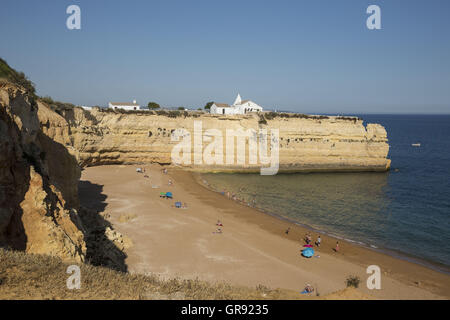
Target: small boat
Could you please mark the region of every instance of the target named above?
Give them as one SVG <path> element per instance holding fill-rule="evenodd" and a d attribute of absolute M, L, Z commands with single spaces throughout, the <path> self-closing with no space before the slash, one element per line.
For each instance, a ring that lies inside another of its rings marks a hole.
<path fill-rule="evenodd" d="M 415 147 L 419 147 L 422 145 L 419 143 L 413 143 L 412 146 Z"/>

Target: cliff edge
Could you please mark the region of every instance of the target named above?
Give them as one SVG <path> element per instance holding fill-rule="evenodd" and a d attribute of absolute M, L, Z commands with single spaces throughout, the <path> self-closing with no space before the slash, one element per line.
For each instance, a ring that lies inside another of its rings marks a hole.
<path fill-rule="evenodd" d="M 202 150 L 206 150 L 215 138 L 211 133 L 222 136 L 218 143 L 222 147 L 219 156 L 223 160 L 223 164 L 205 162 L 194 164 L 195 151 L 192 147 L 189 154 L 190 164 L 179 164 L 186 169 L 200 171 L 258 171 L 261 165 L 249 163 L 249 142 L 253 137 L 248 135 L 248 129 L 258 134 L 266 129 L 269 134 L 273 128 L 279 130 L 279 172 L 329 171 L 387 171 L 390 167 L 390 161 L 387 157 L 389 150 L 386 128 L 378 124 L 364 124 L 362 119 L 353 117 L 313 116 L 295 114 L 271 113 L 225 116 L 194 112 L 162 111 L 121 112 L 96 108 L 91 111 L 75 108 L 60 111 L 61 115 L 65 118 L 70 129 L 70 136 L 59 138 L 63 132 L 56 132 L 52 127 L 44 128 L 44 132 L 54 139 L 67 140 L 81 166 L 91 166 L 107 164 L 172 163 L 171 152 L 179 142 L 172 139 L 171 135 L 176 130 L 183 130 L 191 135 L 192 146 L 196 123 L 200 123 L 203 136 Z M 225 139 L 227 130 L 235 130 L 237 139 L 246 138 L 246 158 L 244 163 L 226 164 L 227 151 Z"/>
<path fill-rule="evenodd" d="M 21 87 L 5 82 L 0 82 L 0 245 L 32 253 L 48 254 L 58 256 L 69 260 L 84 261 L 86 250 L 81 222 L 77 210 L 77 185 L 80 174 L 75 158 L 69 154 L 66 148 L 42 133 L 38 116 L 38 106 L 34 97 Z"/>

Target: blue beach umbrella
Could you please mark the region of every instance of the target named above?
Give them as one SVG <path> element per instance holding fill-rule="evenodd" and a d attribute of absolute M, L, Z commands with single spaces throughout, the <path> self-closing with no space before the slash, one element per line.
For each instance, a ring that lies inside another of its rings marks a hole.
<path fill-rule="evenodd" d="M 309 258 L 313 256 L 314 254 L 314 249 L 309 247 L 302 250 L 302 255 L 305 257 Z"/>
<path fill-rule="evenodd" d="M 166 197 L 171 198 L 172 198 L 172 192 L 166 192 Z"/>
<path fill-rule="evenodd" d="M 176 209 L 177 208 L 181 208 L 182 204 L 181 202 L 175 202 Z"/>

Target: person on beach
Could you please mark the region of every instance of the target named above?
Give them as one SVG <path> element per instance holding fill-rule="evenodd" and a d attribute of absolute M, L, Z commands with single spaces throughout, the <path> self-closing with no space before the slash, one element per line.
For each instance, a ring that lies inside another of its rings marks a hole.
<path fill-rule="evenodd" d="M 319 247 L 320 247 L 321 242 L 321 238 L 320 235 L 319 235 L 316 242 L 315 243 L 316 246 Z"/>
<path fill-rule="evenodd" d="M 290 230 L 290 227 L 288 227 L 285 232 L 286 235 L 288 235 Z"/>
<path fill-rule="evenodd" d="M 300 293 L 304 294 L 308 294 L 314 292 L 314 288 L 309 284 L 308 283 L 304 289 L 305 290 Z"/>
<path fill-rule="evenodd" d="M 305 241 L 307 245 L 308 243 L 308 246 L 311 242 L 312 241 L 311 236 L 308 232 L 305 237 Z"/>
<path fill-rule="evenodd" d="M 336 245 L 336 246 L 334 250 L 335 252 L 339 252 L 339 243 L 337 240 Z"/>
<path fill-rule="evenodd" d="M 222 227 L 223 225 L 220 220 L 217 220 L 216 226 L 218 226 Z"/>

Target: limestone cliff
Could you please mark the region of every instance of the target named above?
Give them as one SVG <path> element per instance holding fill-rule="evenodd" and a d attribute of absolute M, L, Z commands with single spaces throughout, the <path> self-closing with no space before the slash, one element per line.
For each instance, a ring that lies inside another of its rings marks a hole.
<path fill-rule="evenodd" d="M 77 211 L 77 185 L 80 174 L 75 158 L 69 154 L 65 147 L 42 133 L 38 116 L 38 107 L 34 97 L 22 88 L 2 81 L 0 87 L 0 246 L 5 246 L 33 253 L 40 253 L 58 256 L 68 260 L 84 261 L 86 249 L 80 220 Z M 67 125 L 61 130 L 69 130 Z"/>
<path fill-rule="evenodd" d="M 89 111 L 76 108 L 61 112 L 68 124 L 70 133 L 67 137 L 64 130 L 55 130 L 52 125 L 43 129 L 47 135 L 65 143 L 73 152 L 82 166 L 122 163 L 146 163 L 153 162 L 171 164 L 171 149 L 179 142 L 171 141 L 171 133 L 177 129 L 185 129 L 193 135 L 195 121 L 201 121 L 203 133 L 211 129 L 218 129 L 225 138 L 227 129 L 242 130 L 253 129 L 258 132 L 262 129 L 279 129 L 279 155 L 280 171 L 385 171 L 389 169 L 390 161 L 387 157 L 389 149 L 386 130 L 380 124 L 363 124 L 363 120 L 357 118 L 298 116 L 278 116 L 250 115 L 225 117 L 209 114 L 176 112 L 157 115 L 151 112 L 129 113 L 121 113 L 96 109 Z M 204 171 L 248 171 L 255 170 L 261 166 L 248 164 L 248 153 L 245 164 L 220 165 L 194 164 L 183 166 L 189 169 Z M 204 149 L 209 143 L 205 138 L 203 144 Z M 226 157 L 225 141 L 224 152 L 221 156 Z M 193 158 L 193 148 L 190 157 Z"/>
<path fill-rule="evenodd" d="M 238 136 L 244 136 L 244 130 L 253 129 L 259 134 L 261 129 L 279 130 L 279 153 L 280 171 L 319 171 L 323 170 L 382 171 L 389 169 L 387 136 L 385 128 L 377 124 L 364 125 L 362 120 L 355 118 L 269 114 L 224 117 L 200 113 L 174 112 L 156 114 L 151 112 L 124 113 L 97 109 L 88 111 L 78 108 L 54 111 L 23 88 L 7 82 L 0 82 L 0 245 L 35 253 L 43 253 L 80 261 L 87 259 L 95 264 L 107 265 L 125 271 L 123 247 L 116 245 L 122 241 L 112 230 L 112 226 L 95 212 L 90 212 L 79 208 L 78 195 L 79 165 L 86 166 L 118 163 L 131 164 L 154 162 L 168 164 L 172 163 L 171 154 L 173 147 L 179 142 L 171 140 L 171 133 L 180 128 L 194 135 L 194 123 L 201 124 L 203 137 L 201 145 L 205 150 L 214 139 L 211 135 L 212 130 L 223 135 L 221 158 L 228 156 L 225 143 L 226 129 L 241 130 Z M 259 171 L 260 165 L 249 164 L 247 153 L 243 164 L 182 164 L 188 169 L 206 171 Z M 194 158 L 195 148 L 188 153 L 188 159 Z M 247 150 L 253 137 L 245 141 Z"/>

